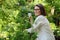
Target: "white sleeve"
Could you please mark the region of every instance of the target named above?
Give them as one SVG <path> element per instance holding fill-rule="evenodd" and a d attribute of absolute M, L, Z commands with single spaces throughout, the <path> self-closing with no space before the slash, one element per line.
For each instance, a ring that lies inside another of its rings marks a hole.
<path fill-rule="evenodd" d="M 42 27 L 40 26 L 44 24 L 44 18 L 40 17 L 38 17 L 34 23 L 31 28 L 27 29 L 27 31 L 31 33 L 32 32 L 38 28 L 38 27 Z"/>

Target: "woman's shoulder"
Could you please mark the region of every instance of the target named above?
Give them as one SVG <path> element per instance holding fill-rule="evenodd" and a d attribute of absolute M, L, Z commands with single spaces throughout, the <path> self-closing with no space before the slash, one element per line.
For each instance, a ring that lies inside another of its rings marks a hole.
<path fill-rule="evenodd" d="M 48 20 L 45 16 L 41 15 L 36 18 L 37 22 L 38 20 L 41 21 L 48 21 Z"/>
<path fill-rule="evenodd" d="M 43 15 L 39 15 L 35 20 L 36 21 L 44 20 L 44 16 Z"/>
<path fill-rule="evenodd" d="M 40 15 L 36 18 L 39 19 L 44 19 L 45 17 L 46 16 Z"/>

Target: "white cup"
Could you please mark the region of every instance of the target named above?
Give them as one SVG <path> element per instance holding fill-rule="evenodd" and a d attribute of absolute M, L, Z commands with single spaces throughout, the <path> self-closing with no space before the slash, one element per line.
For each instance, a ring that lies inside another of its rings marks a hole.
<path fill-rule="evenodd" d="M 30 13 L 28 13 L 28 17 L 31 17 L 33 15 Z"/>

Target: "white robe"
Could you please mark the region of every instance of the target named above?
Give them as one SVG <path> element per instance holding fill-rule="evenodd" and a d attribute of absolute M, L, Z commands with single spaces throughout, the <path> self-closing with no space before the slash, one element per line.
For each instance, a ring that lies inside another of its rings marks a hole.
<path fill-rule="evenodd" d="M 38 33 L 37 36 L 36 40 L 55 40 L 53 33 L 50 27 L 49 22 L 45 16 L 41 15 L 36 18 L 34 23 L 31 28 L 27 29 L 27 31 L 31 33 L 32 31 L 33 33 L 33 31 Z"/>

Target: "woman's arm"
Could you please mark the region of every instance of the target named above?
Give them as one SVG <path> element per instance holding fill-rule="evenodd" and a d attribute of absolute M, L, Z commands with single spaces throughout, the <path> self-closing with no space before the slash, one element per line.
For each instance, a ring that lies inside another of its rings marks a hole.
<path fill-rule="evenodd" d="M 31 28 L 30 28 L 26 30 L 30 33 L 37 29 L 38 27 L 42 27 L 40 26 L 44 24 L 44 18 L 42 17 L 38 17 L 35 21 Z"/>

